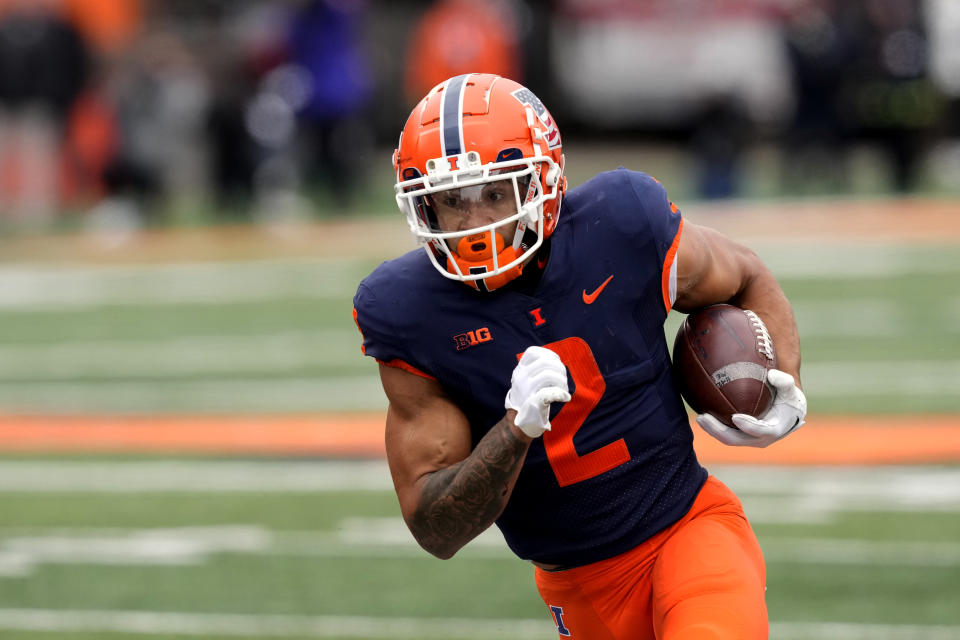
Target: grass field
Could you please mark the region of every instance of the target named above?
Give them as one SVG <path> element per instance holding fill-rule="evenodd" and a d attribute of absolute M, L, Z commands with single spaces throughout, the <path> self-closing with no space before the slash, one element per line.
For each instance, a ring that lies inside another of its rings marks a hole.
<path fill-rule="evenodd" d="M 377 262 L 365 256 L 350 258 L 279 258 L 251 261 L 69 266 L 20 262 L 0 268 L 0 405 L 14 412 L 118 412 L 151 413 L 332 411 L 381 409 L 385 406 L 373 361 L 359 356 L 359 335 L 350 315 L 351 299 L 357 283 Z M 814 400 L 811 407 L 820 412 L 960 412 L 960 252 L 957 244 L 857 244 L 849 242 L 828 244 L 754 245 L 775 271 L 794 304 L 803 342 L 805 388 Z M 681 317 L 674 313 L 667 330 L 671 337 Z M 398 228 L 398 246 L 405 246 L 404 229 Z"/>
<path fill-rule="evenodd" d="M 495 532 L 485 535 L 448 563 L 436 560 L 416 548 L 400 519 L 384 461 L 252 456 L 77 455 L 0 453 L 0 638 L 79 640 L 145 637 L 395 639 L 554 638 L 553 625 L 533 586 L 530 566 L 510 556 Z M 349 305 L 357 283 L 381 258 L 409 247 L 400 222 L 326 227 L 279 242 L 223 233 L 219 239 L 169 244 L 163 238 L 109 251 L 66 238 L 0 246 L 0 406 L 8 419 L 20 415 L 261 415 L 380 411 L 385 405 L 373 362 L 361 357 Z M 767 555 L 773 639 L 940 639 L 960 636 L 960 466 L 710 467 L 742 497 Z M 804 348 L 803 375 L 813 420 L 834 413 L 902 417 L 905 424 L 921 413 L 960 417 L 960 233 L 940 226 L 915 237 L 925 220 L 903 215 L 903 232 L 872 233 L 895 216 L 816 237 L 800 234 L 797 216 L 748 220 L 751 242 L 781 280 L 795 307 Z M 732 229 L 743 222 L 736 214 L 696 212 Z M 672 316 L 666 330 L 671 336 L 680 318 Z"/>
<path fill-rule="evenodd" d="M 418 549 L 401 522 L 383 461 L 63 458 L 32 457 L 0 460 L 0 637 L 77 639 L 158 636 L 408 639 L 555 638 L 550 619 L 532 584 L 532 568 L 511 556 L 496 533 L 487 533 L 449 562 L 437 561 Z M 839 469 L 721 467 L 712 470 L 739 492 L 768 557 L 768 601 L 774 638 L 830 638 L 913 639 L 957 638 L 960 630 L 960 468 L 900 467 Z"/>

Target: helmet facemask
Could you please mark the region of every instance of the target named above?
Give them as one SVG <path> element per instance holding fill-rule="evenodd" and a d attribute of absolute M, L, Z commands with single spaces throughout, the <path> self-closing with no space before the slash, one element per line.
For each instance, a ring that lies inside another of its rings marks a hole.
<path fill-rule="evenodd" d="M 420 175 L 415 169 L 408 169 L 396 186 L 396 196 L 399 207 L 405 214 L 411 231 L 420 244 L 424 244 L 433 265 L 444 277 L 462 281 L 479 290 L 492 291 L 520 275 L 525 261 L 542 245 L 544 238 L 544 202 L 558 197 L 558 184 L 551 185 L 549 192 L 544 192 L 543 172 L 557 171 L 555 161 L 547 155 L 525 158 L 515 148 L 499 154 L 502 160 L 484 165 L 476 151 L 447 158 L 430 159 L 426 164 L 427 176 Z"/>

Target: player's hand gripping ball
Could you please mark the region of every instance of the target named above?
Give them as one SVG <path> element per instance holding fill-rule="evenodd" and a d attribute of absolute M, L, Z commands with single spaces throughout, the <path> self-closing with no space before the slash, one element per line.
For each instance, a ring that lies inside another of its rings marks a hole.
<path fill-rule="evenodd" d="M 679 330 L 674 344 L 673 361 L 674 376 L 683 397 L 698 414 L 697 422 L 705 431 L 725 444 L 739 446 L 766 447 L 803 425 L 806 413 L 806 398 L 790 375 L 777 369 L 777 359 L 774 345 L 762 320 L 753 312 L 728 305 L 715 305 L 700 310 L 688 316 Z"/>
<path fill-rule="evenodd" d="M 566 367 L 555 352 L 539 346 L 531 346 L 525 350 L 511 377 L 511 387 L 505 399 L 505 408 L 516 410 L 517 415 L 513 423 L 527 435 L 532 438 L 537 438 L 550 429 L 549 414 L 551 404 L 555 402 L 568 402 L 571 398 L 568 388 Z"/>

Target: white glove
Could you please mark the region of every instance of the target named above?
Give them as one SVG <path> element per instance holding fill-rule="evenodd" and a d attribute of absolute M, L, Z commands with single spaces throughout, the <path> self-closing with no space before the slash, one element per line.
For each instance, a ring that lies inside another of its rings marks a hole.
<path fill-rule="evenodd" d="M 768 372 L 767 380 L 774 389 L 775 395 L 772 406 L 760 420 L 745 414 L 735 414 L 731 417 L 736 429 L 726 425 L 710 414 L 697 415 L 697 422 L 706 432 L 727 445 L 740 446 L 766 447 L 789 434 L 804 424 L 807 407 L 805 395 L 796 385 L 792 376 L 780 370 L 772 369 Z"/>
<path fill-rule="evenodd" d="M 549 349 L 537 346 L 531 346 L 525 350 L 519 362 L 512 373 L 512 385 L 505 398 L 505 408 L 517 411 L 515 425 L 531 438 L 537 438 L 550 429 L 549 414 L 551 402 L 568 402 L 571 398 L 568 389 L 566 368 L 558 355 Z"/>

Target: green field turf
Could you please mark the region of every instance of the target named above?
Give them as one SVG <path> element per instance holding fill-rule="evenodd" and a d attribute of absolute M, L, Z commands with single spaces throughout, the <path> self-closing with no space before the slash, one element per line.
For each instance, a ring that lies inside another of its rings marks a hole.
<path fill-rule="evenodd" d="M 383 640 L 556 638 L 552 624 L 532 584 L 531 567 L 507 554 L 497 534 L 484 535 L 451 561 L 437 561 L 418 549 L 403 526 L 383 462 L 12 456 L 0 456 L 0 637 L 33 640 L 121 640 L 137 638 L 317 638 Z M 350 302 L 358 281 L 379 262 L 377 250 L 344 259 L 331 257 L 137 264 L 0 261 L 0 407 L 4 413 L 252 413 L 381 410 L 385 405 L 372 360 L 361 357 Z M 730 468 L 713 470 L 741 495 L 767 556 L 772 639 L 937 640 L 960 637 L 960 473 L 957 467 L 833 469 Z M 918 245 L 834 240 L 829 243 L 760 243 L 754 246 L 777 275 L 794 304 L 803 343 L 803 377 L 812 413 L 960 413 L 960 252 L 955 244 Z M 682 317 L 672 313 L 665 330 L 671 337 Z M 397 221 L 398 247 L 405 246 L 403 225 Z"/>
<path fill-rule="evenodd" d="M 556 638 L 550 619 L 533 586 L 531 566 L 511 556 L 498 535 L 490 531 L 449 561 L 439 561 L 418 549 L 401 521 L 384 462 L 266 460 L 33 457 L 16 459 L 0 458 L 0 624 L 0 637 L 68 639 L 157 637 L 234 638 L 238 637 L 403 639 Z M 721 467 L 712 471 L 740 493 L 768 559 L 768 601 L 774 638 L 818 639 L 855 638 L 924 640 L 959 636 L 960 624 L 960 468 L 784 469 Z"/>
<path fill-rule="evenodd" d="M 379 410 L 386 406 L 372 361 L 359 355 L 360 338 L 351 316 L 351 300 L 357 284 L 378 262 L 374 257 L 356 257 L 115 266 L 0 263 L 0 407 L 17 412 L 63 412 L 208 413 Z M 755 246 L 781 281 L 796 310 L 804 356 L 803 377 L 812 412 L 960 412 L 960 252 L 956 245 L 806 244 Z M 682 317 L 672 313 L 666 330 L 671 339 Z"/>

